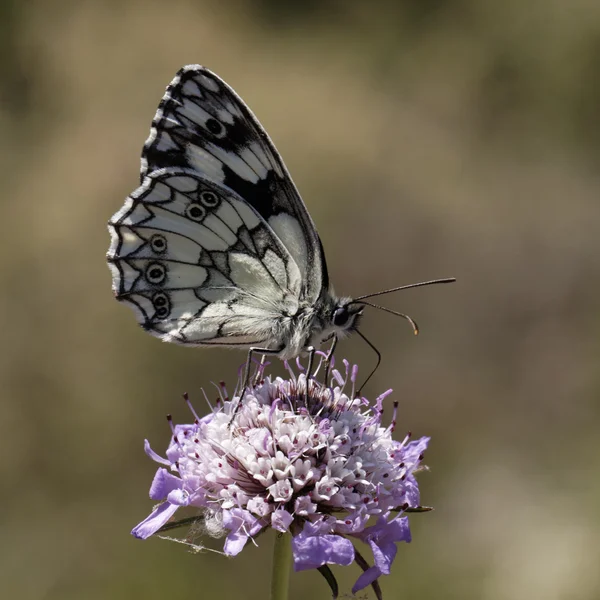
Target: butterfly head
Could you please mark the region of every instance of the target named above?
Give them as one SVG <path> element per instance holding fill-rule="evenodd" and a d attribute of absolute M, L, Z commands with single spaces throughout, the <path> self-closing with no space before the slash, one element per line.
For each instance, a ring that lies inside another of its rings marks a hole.
<path fill-rule="evenodd" d="M 364 306 L 354 303 L 352 299 L 348 298 L 341 298 L 334 306 L 331 315 L 330 327 L 334 330 L 336 337 L 340 338 L 347 334 L 357 330 L 363 313 Z"/>

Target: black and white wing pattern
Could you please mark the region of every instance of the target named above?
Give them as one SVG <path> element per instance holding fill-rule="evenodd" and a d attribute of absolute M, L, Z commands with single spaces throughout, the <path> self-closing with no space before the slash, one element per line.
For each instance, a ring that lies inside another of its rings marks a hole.
<path fill-rule="evenodd" d="M 153 121 L 151 133 L 143 149 L 141 174 L 142 180 L 150 173 L 162 168 L 178 167 L 191 169 L 209 180 L 234 192 L 258 212 L 286 248 L 299 268 L 302 280 L 300 299 L 314 304 L 329 284 L 322 245 L 313 222 L 277 150 L 254 115 L 232 88 L 211 71 L 199 65 L 189 65 L 182 68 L 168 87 Z"/>
<path fill-rule="evenodd" d="M 332 339 L 331 352 L 338 338 L 357 330 L 364 305 L 374 306 L 364 299 L 401 289 L 451 281 L 437 280 L 396 288 L 352 299 L 336 297 L 330 289 L 322 244 L 313 223 L 275 147 L 248 107 L 224 81 L 200 65 L 183 66 L 167 89 L 153 121 L 151 131 L 142 151 L 141 186 L 128 196 L 124 206 L 109 221 L 111 244 L 107 255 L 117 299 L 132 305 L 142 326 L 158 338 L 183 344 L 241 346 L 275 352 L 285 360 Z M 409 320 L 417 332 L 415 323 L 404 314 L 394 313 Z"/>
<path fill-rule="evenodd" d="M 124 206 L 110 221 L 111 245 L 107 255 L 117 299 L 129 303 L 135 310 L 141 325 L 151 333 L 165 340 L 184 344 L 253 345 L 278 342 L 277 325 L 284 315 L 294 314 L 298 309 L 302 277 L 295 260 L 257 211 L 233 191 L 190 169 L 158 169 L 145 177 L 141 186 L 129 196 Z"/>
<path fill-rule="evenodd" d="M 312 221 L 276 149 L 253 114 L 231 88 L 217 76 L 199 65 L 184 66 L 168 87 L 158 109 L 142 154 L 141 186 L 128 197 L 123 208 L 110 219 L 111 244 L 108 255 L 116 298 L 133 306 L 142 327 L 163 340 L 196 345 L 206 344 L 256 346 L 277 350 L 281 356 L 297 355 L 313 331 L 312 321 L 298 317 L 316 306 L 324 306 L 329 295 L 327 271 L 321 243 Z"/>

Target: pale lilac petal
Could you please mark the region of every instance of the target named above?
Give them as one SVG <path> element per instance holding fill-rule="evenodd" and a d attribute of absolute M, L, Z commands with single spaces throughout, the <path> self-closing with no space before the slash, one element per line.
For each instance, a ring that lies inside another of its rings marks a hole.
<path fill-rule="evenodd" d="M 144 520 L 131 530 L 133 536 L 139 539 L 146 539 L 158 531 L 158 529 L 168 522 L 168 521 L 178 508 L 178 506 L 165 502 L 159 506 Z"/>
<path fill-rule="evenodd" d="M 366 524 L 369 519 L 369 515 L 365 513 L 357 512 L 337 521 L 335 527 L 335 532 L 342 534 L 349 534 L 363 531 Z"/>
<path fill-rule="evenodd" d="M 316 523 L 306 522 L 301 533 L 292 538 L 292 544 L 294 567 L 295 571 L 317 568 L 325 564 L 340 564 L 346 567 L 354 561 L 354 548 L 351 541 L 338 535 L 323 532 L 331 530 L 331 523 L 329 519 L 324 519 Z"/>
<path fill-rule="evenodd" d="M 375 564 L 360 576 L 352 589 L 353 594 L 367 586 L 381 575 L 390 573 L 391 566 L 395 558 L 397 551 L 396 542 L 411 542 L 411 535 L 407 516 L 398 518 L 388 522 L 385 517 L 381 517 L 375 525 L 356 535 L 357 538 L 369 543 L 373 553 Z"/>
<path fill-rule="evenodd" d="M 312 536 L 325 534 L 332 533 L 335 523 L 335 519 L 332 517 L 326 517 L 314 522 L 307 521 L 304 525 L 303 529 L 300 535 L 307 536 Z"/>
<path fill-rule="evenodd" d="M 390 569 L 397 552 L 397 547 L 395 543 L 391 542 L 383 544 L 380 547 L 375 541 L 371 541 L 370 544 L 374 557 L 375 565 L 381 573 L 386 575 L 390 573 Z"/>
<path fill-rule="evenodd" d="M 339 564 L 345 566 L 352 564 L 355 554 L 353 544 L 347 539 L 337 535 L 326 534 L 328 535 L 304 536 L 301 534 L 292 538 L 292 545 L 294 565 L 294 571 L 300 571 L 310 569 L 317 568 L 325 564 Z"/>
<path fill-rule="evenodd" d="M 185 490 L 181 489 L 175 489 L 169 493 L 167 497 L 168 502 L 177 506 L 188 506 L 190 501 L 190 497 L 189 493 Z"/>
<path fill-rule="evenodd" d="M 149 494 L 150 498 L 154 500 L 164 500 L 173 490 L 181 488 L 183 484 L 182 480 L 168 472 L 165 468 L 158 469 L 152 482 Z"/>
<path fill-rule="evenodd" d="M 233 509 L 228 511 L 223 511 L 223 527 L 231 532 L 227 537 L 224 547 L 224 553 L 230 556 L 235 556 L 243 549 L 249 538 L 255 535 L 265 526 L 263 521 L 255 517 L 248 511 L 241 509 Z"/>
<path fill-rule="evenodd" d="M 228 556 L 235 556 L 241 552 L 246 544 L 249 538 L 249 536 L 242 532 L 231 532 L 227 537 L 224 546 L 224 553 Z"/>
<path fill-rule="evenodd" d="M 410 543 L 412 540 L 409 521 L 408 517 L 400 517 L 395 519 L 389 524 L 393 527 L 387 531 L 390 540 L 396 543 L 399 542 L 403 542 Z"/>
<path fill-rule="evenodd" d="M 271 521 L 273 528 L 279 531 L 284 532 L 288 530 L 290 525 L 293 521 L 293 516 L 287 511 L 283 509 L 278 509 L 272 513 L 271 517 Z"/>
<path fill-rule="evenodd" d="M 426 450 L 431 437 L 421 437 L 420 439 L 412 441 L 406 444 L 402 451 L 405 461 L 418 462 L 419 458 Z"/>
<path fill-rule="evenodd" d="M 405 483 L 405 492 L 404 501 L 411 507 L 415 507 L 420 506 L 420 494 L 417 482 L 414 476 L 412 474 L 406 478 Z"/>
<path fill-rule="evenodd" d="M 409 522 L 407 517 L 401 517 L 388 521 L 384 515 L 383 517 L 379 518 L 376 524 L 359 533 L 353 535 L 367 543 L 374 541 L 379 545 L 389 542 L 398 542 L 402 541 L 407 542 L 411 541 Z"/>
<path fill-rule="evenodd" d="M 148 440 L 146 439 L 144 442 L 144 450 L 147 455 L 153 460 L 157 462 L 166 466 L 170 466 L 172 464 L 168 460 L 164 458 L 159 455 L 152 449 Z"/>
<path fill-rule="evenodd" d="M 369 585 L 379 577 L 382 573 L 375 567 L 370 567 L 358 578 L 356 582 L 352 588 L 352 593 L 355 594 Z"/>

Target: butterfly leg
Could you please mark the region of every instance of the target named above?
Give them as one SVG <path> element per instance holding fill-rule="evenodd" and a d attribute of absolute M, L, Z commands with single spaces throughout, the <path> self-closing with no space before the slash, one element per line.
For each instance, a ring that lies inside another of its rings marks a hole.
<path fill-rule="evenodd" d="M 377 361 L 375 366 L 369 375 L 366 379 L 362 384 L 356 393 L 357 398 L 365 386 L 378 369 L 381 362 L 381 354 L 374 344 L 364 336 L 361 332 L 357 330 L 356 332 L 370 347 L 375 353 L 377 357 Z"/>
<path fill-rule="evenodd" d="M 312 346 L 309 346 L 306 350 L 308 354 L 308 363 L 306 373 L 305 403 L 305 406 L 308 410 L 308 401 L 309 385 L 309 381 L 312 376 L 312 371 L 316 349 Z"/>
<path fill-rule="evenodd" d="M 253 385 L 257 386 L 261 378 L 266 357 L 266 356 L 267 355 L 263 354 L 261 356 L 261 360 L 259 366 L 257 367 L 256 374 L 254 379 L 254 383 Z"/>
<path fill-rule="evenodd" d="M 334 352 L 338 341 L 338 338 L 334 334 L 332 343 L 330 348 L 325 359 L 324 382 L 325 386 L 328 385 L 330 370 Z"/>
<path fill-rule="evenodd" d="M 239 399 L 231 417 L 230 425 L 242 405 L 243 400 L 250 381 L 250 372 L 253 354 L 258 353 L 262 354 L 261 366 L 265 356 L 266 355 L 275 355 L 280 353 L 282 349 L 269 349 L 257 347 L 251 347 L 248 352 L 248 356 L 245 367 L 242 389 L 240 395 Z"/>

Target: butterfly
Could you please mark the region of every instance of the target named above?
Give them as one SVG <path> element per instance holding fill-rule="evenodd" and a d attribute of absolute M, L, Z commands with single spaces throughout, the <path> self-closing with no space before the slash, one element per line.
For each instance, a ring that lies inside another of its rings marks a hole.
<path fill-rule="evenodd" d="M 365 302 L 366 297 L 432 282 L 426 282 L 355 298 L 336 296 L 330 286 L 323 247 L 315 226 L 277 150 L 255 116 L 232 88 L 210 70 L 198 65 L 183 66 L 168 87 L 155 116 L 141 157 L 141 185 L 127 197 L 125 204 L 109 221 L 111 242 L 107 257 L 116 298 L 132 307 L 142 328 L 160 339 L 185 345 L 239 347 L 289 360 L 332 339 L 331 353 L 338 339 L 357 330 L 365 304 L 405 317 L 415 325 L 408 316 Z"/>

